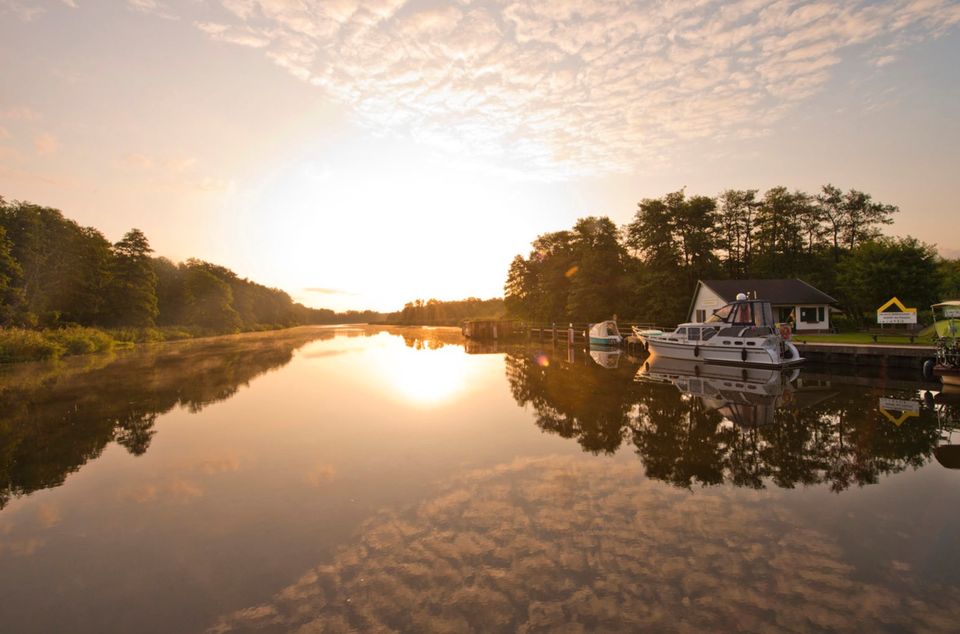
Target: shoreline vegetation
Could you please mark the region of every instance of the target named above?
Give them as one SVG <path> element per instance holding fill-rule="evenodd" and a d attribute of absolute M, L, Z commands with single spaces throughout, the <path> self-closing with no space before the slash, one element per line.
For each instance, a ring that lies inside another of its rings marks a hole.
<path fill-rule="evenodd" d="M 9 201 L 0 196 L 0 363 L 49 359 L 132 346 L 136 344 L 280 329 L 306 325 L 381 322 L 384 314 L 373 311 L 348 311 L 343 313 L 308 307 L 294 301 L 286 292 L 243 278 L 224 266 L 193 258 L 180 263 L 154 256 L 147 237 L 138 229 L 129 230 L 120 241 L 111 244 L 99 230 L 70 221 L 59 210 L 21 201 Z"/>

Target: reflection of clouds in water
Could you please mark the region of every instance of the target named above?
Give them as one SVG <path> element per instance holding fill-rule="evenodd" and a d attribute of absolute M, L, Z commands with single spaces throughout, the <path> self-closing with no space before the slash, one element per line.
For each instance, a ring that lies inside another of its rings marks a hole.
<path fill-rule="evenodd" d="M 158 501 L 163 501 L 177 503 L 185 503 L 204 496 L 204 491 L 196 482 L 178 477 L 170 477 L 156 484 L 150 483 L 122 488 L 120 495 L 121 499 L 138 503 L 144 503 Z"/>
<path fill-rule="evenodd" d="M 336 476 L 336 470 L 333 465 L 325 464 L 319 464 L 310 469 L 305 476 L 305 481 L 310 485 L 319 487 L 333 481 Z"/>
<path fill-rule="evenodd" d="M 833 538 L 806 527 L 770 493 L 733 494 L 722 491 L 693 495 L 641 479 L 638 466 L 562 458 L 518 461 L 467 476 L 444 493 L 403 514 L 384 513 L 365 523 L 359 541 L 343 549 L 330 564 L 314 568 L 267 603 L 225 616 L 211 629 L 216 632 L 252 629 L 318 631 L 360 630 L 449 631 L 610 630 L 725 630 L 776 631 L 914 629 L 950 630 L 960 616 L 960 606 L 950 599 L 957 588 L 923 589 L 908 585 L 902 571 L 891 565 L 887 583 L 862 581 Z"/>

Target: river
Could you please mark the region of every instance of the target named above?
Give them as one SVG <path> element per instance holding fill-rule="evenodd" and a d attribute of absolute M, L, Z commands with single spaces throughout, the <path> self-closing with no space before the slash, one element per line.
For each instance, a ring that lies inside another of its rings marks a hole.
<path fill-rule="evenodd" d="M 0 632 L 466 631 L 702 630 L 793 631 L 954 631 L 960 619 L 960 474 L 949 445 L 960 443 L 960 399 L 913 374 L 894 376 L 812 366 L 785 374 L 643 360 L 546 344 L 483 345 L 466 343 L 452 329 L 312 328 L 177 343 L 109 355 L 0 367 Z"/>

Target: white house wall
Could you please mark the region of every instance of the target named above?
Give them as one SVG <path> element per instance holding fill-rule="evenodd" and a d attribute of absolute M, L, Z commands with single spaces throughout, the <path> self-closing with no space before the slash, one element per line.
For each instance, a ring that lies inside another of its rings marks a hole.
<path fill-rule="evenodd" d="M 693 320 L 697 320 L 697 310 L 704 310 L 706 318 L 710 317 L 714 311 L 724 306 L 727 302 L 705 285 L 699 284 L 697 294 L 689 319 Z"/>

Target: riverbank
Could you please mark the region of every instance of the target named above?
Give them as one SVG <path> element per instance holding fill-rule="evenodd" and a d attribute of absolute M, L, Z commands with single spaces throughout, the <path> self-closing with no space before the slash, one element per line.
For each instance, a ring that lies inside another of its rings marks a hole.
<path fill-rule="evenodd" d="M 167 342 L 214 337 L 225 337 L 247 332 L 265 332 L 282 330 L 302 326 L 298 324 L 289 326 L 266 326 L 234 332 L 221 332 L 192 327 L 173 326 L 158 328 L 131 328 L 109 329 L 75 326 L 65 328 L 36 330 L 19 328 L 0 328 L 0 364 L 59 359 L 63 357 L 131 348 L 138 344 Z"/>

